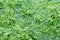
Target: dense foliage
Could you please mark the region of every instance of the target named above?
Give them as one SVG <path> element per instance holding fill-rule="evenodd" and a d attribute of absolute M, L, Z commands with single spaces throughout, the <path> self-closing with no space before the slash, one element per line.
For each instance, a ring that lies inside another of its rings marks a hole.
<path fill-rule="evenodd" d="M 60 0 L 0 0 L 0 40 L 60 40 Z"/>

